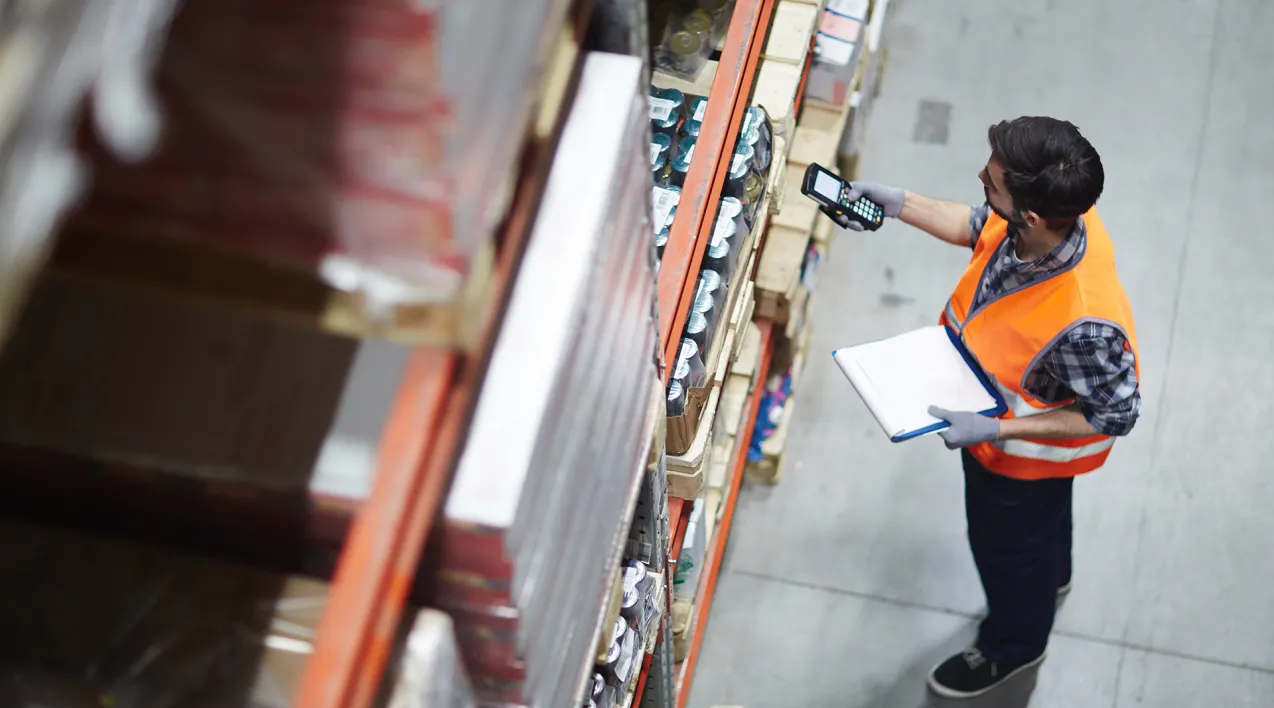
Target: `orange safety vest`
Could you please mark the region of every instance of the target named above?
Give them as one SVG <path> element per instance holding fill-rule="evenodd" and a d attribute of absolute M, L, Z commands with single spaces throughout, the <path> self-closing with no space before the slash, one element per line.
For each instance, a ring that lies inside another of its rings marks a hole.
<path fill-rule="evenodd" d="M 1007 222 L 993 213 L 989 216 L 974 248 L 970 264 L 950 297 L 940 322 L 954 329 L 1009 405 L 1002 419 L 1044 414 L 1072 403 L 1074 399 L 1050 404 L 1035 398 L 1023 388 L 1024 378 L 1047 349 L 1070 329 L 1085 322 L 1103 321 L 1123 331 L 1139 368 L 1131 307 L 1115 270 L 1112 241 L 1093 208 L 1083 216 L 1087 237 L 1086 249 L 1078 264 L 1047 279 L 997 297 L 970 313 L 970 306 L 989 263 L 1007 235 Z M 968 449 L 988 470 L 1013 478 L 1032 479 L 1071 477 L 1100 468 L 1108 456 L 1115 439 L 1104 434 L 1079 438 L 1006 440 L 978 444 Z"/>

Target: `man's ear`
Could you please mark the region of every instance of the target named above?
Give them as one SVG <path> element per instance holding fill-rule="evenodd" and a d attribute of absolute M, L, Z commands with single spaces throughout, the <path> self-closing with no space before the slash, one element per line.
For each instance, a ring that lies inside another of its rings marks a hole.
<path fill-rule="evenodd" d="M 1036 213 L 1032 211 L 1026 211 L 1020 215 L 1029 228 L 1036 228 L 1044 225 L 1045 220 Z"/>

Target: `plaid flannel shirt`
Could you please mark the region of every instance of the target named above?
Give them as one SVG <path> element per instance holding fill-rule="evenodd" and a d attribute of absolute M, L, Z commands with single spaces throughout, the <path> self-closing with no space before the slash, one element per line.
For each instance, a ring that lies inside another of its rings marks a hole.
<path fill-rule="evenodd" d="M 1115 436 L 1125 435 L 1132 430 L 1139 415 L 1141 403 L 1135 360 L 1122 331 L 1110 325 L 1091 321 L 1073 328 L 1050 348 L 1023 380 L 1026 391 L 1041 401 L 1055 403 L 1074 398 L 1089 423 L 1100 433 Z M 1082 258 L 1086 247 L 1086 230 L 1081 217 L 1069 236 L 1050 253 L 1033 262 L 1023 262 L 1015 256 L 1017 233 L 1012 227 L 994 255 L 978 288 L 971 308 L 977 308 L 988 300 L 1008 291 L 1042 279 Z M 975 244 L 991 211 L 989 204 L 973 205 L 970 221 L 971 244 Z"/>

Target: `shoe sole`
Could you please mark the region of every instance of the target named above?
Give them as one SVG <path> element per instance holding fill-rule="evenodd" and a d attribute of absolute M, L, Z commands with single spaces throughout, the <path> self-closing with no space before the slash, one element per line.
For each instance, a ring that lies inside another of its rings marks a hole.
<path fill-rule="evenodd" d="M 1067 583 L 1067 584 L 1058 588 L 1057 593 L 1059 596 L 1063 596 L 1069 594 L 1072 589 L 1072 583 Z"/>
<path fill-rule="evenodd" d="M 1043 653 L 1036 659 L 1017 668 L 1000 679 L 995 683 L 985 688 L 975 691 L 967 692 L 954 690 L 939 683 L 934 677 L 934 673 L 941 664 L 934 667 L 929 674 L 927 683 L 930 690 L 939 697 L 958 700 L 975 698 L 990 692 L 999 687 L 1023 671 L 1039 665 L 1045 660 L 1047 653 Z"/>

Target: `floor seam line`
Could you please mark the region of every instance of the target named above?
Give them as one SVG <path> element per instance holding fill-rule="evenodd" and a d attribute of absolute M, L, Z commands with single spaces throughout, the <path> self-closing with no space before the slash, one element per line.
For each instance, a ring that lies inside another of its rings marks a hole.
<path fill-rule="evenodd" d="M 1208 61 L 1208 71 L 1205 83 L 1200 126 L 1184 220 L 1187 230 L 1196 211 L 1196 201 L 1200 185 L 1200 171 L 1204 156 L 1211 114 L 1211 102 L 1214 91 L 1220 44 L 1223 8 L 1225 0 L 1216 0 Z M 1165 404 L 1172 383 L 1169 374 L 1180 317 L 1181 294 L 1190 251 L 1193 241 L 1187 233 L 1182 246 L 1176 277 L 1176 287 L 1173 297 L 1164 362 L 1163 386 L 1155 406 L 1155 419 L 1151 434 L 1151 443 L 1147 462 L 1150 469 L 1157 469 L 1159 444 L 1168 410 Z M 1143 498 L 1136 537 L 1133 542 L 1133 568 L 1132 579 L 1134 596 L 1141 569 L 1141 549 L 1149 519 L 1148 501 Z M 1133 625 L 1133 601 L 1130 597 L 1124 630 L 1120 640 L 1126 645 Z M 1119 679 L 1116 678 L 1116 702 L 1118 698 Z"/>
<path fill-rule="evenodd" d="M 1114 688 L 1112 692 L 1112 702 L 1109 708 L 1117 708 L 1120 701 L 1120 692 L 1124 667 L 1128 652 L 1128 648 L 1124 647 L 1120 651 L 1116 666 L 1114 684 Z"/>
<path fill-rule="evenodd" d="M 751 577 L 762 579 L 794 587 L 821 591 L 833 594 L 854 597 L 859 599 L 870 600 L 905 608 L 923 610 L 931 612 L 956 616 L 973 620 L 977 620 L 979 616 L 944 607 L 934 606 L 867 593 L 789 579 L 770 575 L 763 572 L 740 569 L 736 569 L 732 572 Z"/>
<path fill-rule="evenodd" d="M 915 609 L 973 620 L 980 620 L 983 615 L 963 612 L 954 609 L 882 596 L 871 593 L 851 590 L 775 576 L 763 572 L 736 568 L 732 572 L 741 575 L 771 581 L 779 584 L 883 603 L 907 609 Z M 1132 650 L 1206 664 L 1260 673 L 1274 675 L 1274 667 L 1267 667 L 1184 653 L 1179 651 L 1102 637 L 1066 630 L 1055 629 L 1049 635 L 1099 644 L 1123 650 Z M 1122 667 L 1122 655 L 1120 661 Z"/>

